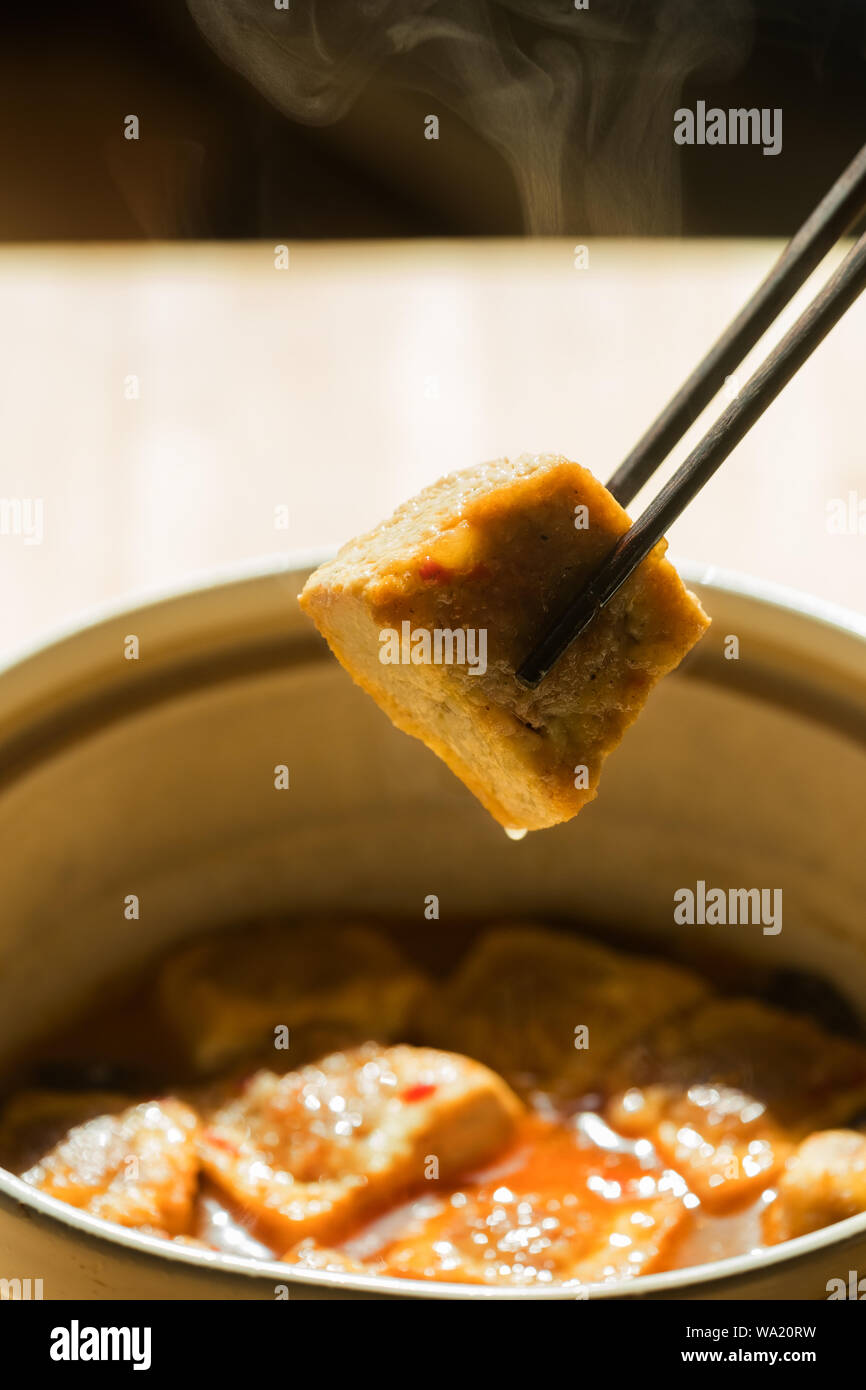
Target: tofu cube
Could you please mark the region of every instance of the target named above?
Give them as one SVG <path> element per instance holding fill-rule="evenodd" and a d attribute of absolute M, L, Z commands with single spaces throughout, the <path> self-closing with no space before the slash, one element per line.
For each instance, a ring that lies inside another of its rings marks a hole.
<path fill-rule="evenodd" d="M 602 763 L 640 712 L 654 684 L 674 668 L 702 634 L 710 621 L 664 556 L 666 543 L 661 541 L 536 689 L 523 687 L 514 673 L 548 624 L 593 575 L 630 523 L 626 513 L 589 471 L 558 455 L 500 460 L 445 477 L 399 508 L 389 520 L 347 545 L 308 579 L 299 601 L 355 681 L 373 697 L 400 729 L 418 738 L 443 759 L 501 825 L 514 830 L 543 828 L 568 820 L 596 796 Z"/>
<path fill-rule="evenodd" d="M 476 1057 L 499 1072 L 520 1090 L 540 1089 L 568 1101 L 606 1090 L 610 1064 L 643 1034 L 704 999 L 707 985 L 688 970 L 662 961 L 627 955 L 564 931 L 555 931 L 532 924 L 514 923 L 486 933 L 447 983 L 432 997 L 421 1018 L 425 1041 Z"/>
<path fill-rule="evenodd" d="M 165 1236 L 191 1234 L 199 1171 L 195 1140 L 199 1120 L 191 1108 L 174 1098 L 142 1102 L 117 1114 L 103 1114 L 71 1129 L 61 1142 L 21 1176 L 23 1180 L 51 1196 L 121 1226 L 143 1229 Z"/>
<path fill-rule="evenodd" d="M 530 1120 L 516 1149 L 490 1173 L 461 1185 L 459 1193 L 427 1196 L 405 1211 L 391 1242 L 377 1252 L 378 1267 L 396 1276 L 513 1286 L 578 1285 L 625 1281 L 663 1267 L 677 1241 L 689 1230 L 692 1218 L 682 1199 L 686 1185 L 652 1161 L 581 1146 L 577 1135 L 560 1126 L 548 1127 Z"/>
<path fill-rule="evenodd" d="M 610 1099 L 607 1120 L 623 1133 L 650 1138 L 664 1159 L 680 1172 L 708 1208 L 721 1210 L 769 1187 L 798 1142 L 812 1130 L 844 1122 L 866 1104 L 866 1048 L 826 1033 L 811 1021 L 747 999 L 712 1000 L 683 1019 L 662 1025 L 632 1057 L 621 1058 L 611 1078 L 613 1088 L 630 1081 L 624 1090 Z"/>
<path fill-rule="evenodd" d="M 308 1237 L 327 1244 L 339 1240 L 362 1220 L 427 1182 L 456 1176 L 496 1154 L 511 1139 L 523 1107 L 501 1079 L 475 1061 L 434 1050 L 403 1045 L 386 1049 L 370 1044 L 281 1076 L 261 1071 L 211 1119 L 199 1142 L 203 1169 L 264 1238 L 281 1253 Z"/>
<path fill-rule="evenodd" d="M 790 1158 L 778 1183 L 777 1196 L 764 1213 L 764 1235 L 769 1244 L 778 1243 L 829 1225 L 866 1211 L 866 1135 L 850 1130 L 830 1130 L 811 1134 Z"/>
<path fill-rule="evenodd" d="M 275 1029 L 281 1026 L 289 1029 L 291 1063 L 298 1066 L 319 1055 L 375 1039 L 383 1044 L 403 1034 L 428 984 L 383 934 L 363 925 L 273 922 L 204 936 L 170 955 L 161 968 L 157 982 L 157 997 L 163 1019 L 180 1043 L 187 1063 L 196 1074 L 208 1075 L 253 1055 L 261 1063 L 274 1054 Z"/>

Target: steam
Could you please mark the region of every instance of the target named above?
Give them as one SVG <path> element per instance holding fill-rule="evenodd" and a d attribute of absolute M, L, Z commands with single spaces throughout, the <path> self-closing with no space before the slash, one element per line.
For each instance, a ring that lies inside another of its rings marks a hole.
<path fill-rule="evenodd" d="M 291 0 L 290 10 L 276 10 L 272 0 L 187 0 L 193 18 L 221 60 L 244 76 L 273 105 L 296 121 L 321 126 L 342 118 L 375 74 L 383 69 L 390 80 L 426 93 L 454 111 L 505 156 L 518 186 L 526 230 L 532 233 L 592 232 L 598 228 L 626 234 L 672 233 L 680 227 L 680 184 L 672 121 L 685 81 L 698 70 L 710 77 L 737 68 L 746 58 L 752 42 L 751 0 L 658 0 L 589 0 L 590 9 L 576 10 L 573 0 Z"/>

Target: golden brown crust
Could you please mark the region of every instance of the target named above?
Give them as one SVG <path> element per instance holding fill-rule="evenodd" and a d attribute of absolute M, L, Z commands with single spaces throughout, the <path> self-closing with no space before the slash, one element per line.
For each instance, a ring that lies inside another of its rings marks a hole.
<path fill-rule="evenodd" d="M 316 1064 L 281 1076 L 260 1071 L 213 1116 L 199 1138 L 203 1170 L 277 1245 L 286 1247 L 308 1237 L 325 1242 L 339 1240 L 362 1220 L 422 1186 L 429 1174 L 429 1158 L 436 1157 L 438 1177 L 446 1181 L 488 1160 L 507 1146 L 524 1111 L 521 1102 L 501 1078 L 476 1061 L 433 1049 L 401 1045 L 390 1049 L 371 1044 L 321 1059 Z"/>
<path fill-rule="evenodd" d="M 513 674 L 548 619 L 585 583 L 630 523 L 627 514 L 588 471 L 560 457 L 504 460 L 445 478 L 402 507 L 385 524 L 350 543 L 309 579 L 299 600 L 357 684 L 373 696 L 399 728 L 419 738 L 438 754 L 500 823 L 514 828 L 541 828 L 570 818 L 595 797 L 603 761 L 637 716 L 654 684 L 675 666 L 704 631 L 709 620 L 665 558 L 662 541 L 535 691 L 522 687 Z M 466 664 L 380 664 L 380 634 L 405 630 L 485 633 L 485 670 L 471 671 Z"/>
<path fill-rule="evenodd" d="M 866 1104 L 866 1050 L 857 1043 L 827 1034 L 810 1020 L 771 1007 L 752 999 L 713 999 L 677 1021 L 667 1021 L 613 1066 L 609 1077 L 612 1090 L 623 1087 L 623 1094 L 612 1096 L 606 1112 L 609 1123 L 622 1132 L 650 1139 L 668 1164 L 682 1174 L 707 1208 L 722 1211 L 758 1194 L 773 1182 L 796 1142 L 815 1129 L 848 1120 Z"/>
<path fill-rule="evenodd" d="M 518 1091 L 540 1091 L 571 1101 L 606 1090 L 615 1061 L 647 1034 L 698 1006 L 708 994 L 704 979 L 682 967 L 650 958 L 623 954 L 591 940 L 531 923 L 513 922 L 490 929 L 483 935 L 448 982 L 431 994 L 420 1014 L 421 1034 L 428 1043 L 477 1058 L 506 1078 Z"/>

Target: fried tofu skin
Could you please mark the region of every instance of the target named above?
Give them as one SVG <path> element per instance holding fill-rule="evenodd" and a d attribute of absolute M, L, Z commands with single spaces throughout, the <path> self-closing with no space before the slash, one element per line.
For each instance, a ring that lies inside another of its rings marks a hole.
<path fill-rule="evenodd" d="M 799 1140 L 814 1129 L 845 1120 L 866 1102 L 866 1049 L 826 1033 L 810 1021 L 750 1000 L 713 1000 L 680 1021 L 663 1026 L 634 1056 L 625 1058 L 615 1069 L 614 1082 L 632 1081 L 610 1100 L 606 1113 L 610 1124 L 624 1134 L 648 1136 L 665 1160 L 682 1174 L 709 1209 L 721 1209 L 748 1199 L 770 1185 Z"/>
<path fill-rule="evenodd" d="M 299 600 L 353 679 L 376 700 L 398 728 L 422 740 L 468 787 L 498 822 L 510 829 L 539 829 L 569 820 L 596 796 L 602 764 L 640 711 L 657 680 L 675 668 L 708 626 L 708 618 L 665 557 L 666 543 L 662 540 L 535 690 L 523 687 L 514 674 L 545 626 L 589 579 L 630 524 L 627 514 L 589 471 L 557 455 L 500 460 L 447 476 L 401 506 L 387 522 L 350 543 L 309 578 Z"/>
<path fill-rule="evenodd" d="M 585 939 L 530 924 L 515 924 L 494 929 L 483 937 L 454 975 L 431 1000 L 422 1017 L 424 1040 L 477 1058 L 502 1074 L 520 1090 L 541 1089 L 565 1100 L 606 1088 L 610 1063 L 646 1031 L 699 1002 L 707 993 L 705 982 L 687 970 L 660 961 L 625 955 Z"/>
<path fill-rule="evenodd" d="M 405 1046 L 384 1049 L 371 1044 L 347 1053 L 339 1053 L 283 1077 L 260 1071 L 239 1096 L 214 1115 L 201 1137 L 200 1150 L 204 1171 L 270 1242 L 285 1249 L 309 1237 L 326 1244 L 337 1240 L 361 1220 L 430 1180 L 452 1177 L 496 1154 L 511 1138 L 523 1107 L 503 1081 L 478 1062 L 430 1049 Z"/>
<path fill-rule="evenodd" d="M 866 1211 L 866 1135 L 850 1130 L 831 1130 L 811 1134 L 788 1160 L 777 1186 L 777 1195 L 764 1214 L 764 1235 L 768 1243 L 775 1244 L 824 1227 Z"/>
<path fill-rule="evenodd" d="M 172 1236 L 190 1234 L 200 1165 L 196 1149 L 197 1116 L 188 1106 L 172 1098 L 143 1102 L 114 1115 L 102 1115 L 73 1128 L 59 1144 L 21 1176 L 24 1180 L 47 1194 L 110 1222 Z"/>

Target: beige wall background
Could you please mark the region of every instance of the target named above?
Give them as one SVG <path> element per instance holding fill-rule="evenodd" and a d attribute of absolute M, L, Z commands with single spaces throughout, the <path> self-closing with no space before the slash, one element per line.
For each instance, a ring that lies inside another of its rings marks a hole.
<path fill-rule="evenodd" d="M 45 534 L 33 545 L 9 523 L 0 537 L 0 660 L 108 603 L 133 602 L 151 591 L 198 583 L 224 567 L 331 549 L 442 473 L 507 453 L 563 451 L 605 479 L 770 266 L 781 246 L 771 242 L 591 242 L 588 269 L 576 269 L 573 241 L 507 241 L 305 244 L 290 247 L 288 270 L 276 270 L 272 244 L 146 244 L 126 246 L 7 248 L 0 253 L 0 431 L 0 499 L 42 499 Z M 866 297 L 848 315 L 671 531 L 672 556 L 747 573 L 863 610 L 865 536 L 828 528 L 828 504 L 853 492 L 865 497 Z M 810 291 L 808 286 L 765 342 L 778 338 Z M 718 402 L 682 444 L 680 459 L 724 402 Z"/>

